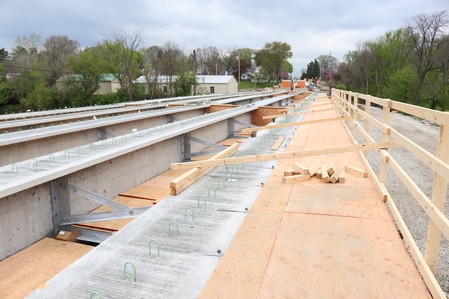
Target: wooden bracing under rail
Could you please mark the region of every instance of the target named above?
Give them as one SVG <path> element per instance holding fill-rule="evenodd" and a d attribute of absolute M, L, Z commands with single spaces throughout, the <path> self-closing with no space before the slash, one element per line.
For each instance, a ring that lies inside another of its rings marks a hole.
<path fill-rule="evenodd" d="M 449 173 L 449 113 L 437 111 L 399 102 L 341 90 L 333 89 L 332 96 L 342 108 L 340 114 L 346 116 L 359 116 L 364 119 L 362 126 L 353 119 L 348 120 L 348 132 L 352 127 L 352 135 L 355 143 L 356 132 L 361 132 L 365 142 L 375 141 L 368 133 L 370 125 L 375 126 L 382 134 L 382 141 L 386 141 L 391 138 L 402 146 L 435 172 L 433 191 L 431 199 L 424 193 L 393 157 L 389 154 L 387 149 L 378 150 L 381 163 L 379 177 L 378 179 L 370 167 L 368 167 L 370 175 L 374 177 L 380 192 L 384 198 L 401 232 L 413 258 L 431 293 L 434 298 L 447 298 L 433 275 L 436 271 L 439 251 L 441 233 L 449 240 L 449 220 L 444 214 L 445 203 Z M 423 256 L 406 225 L 386 187 L 386 171 L 387 165 L 391 168 L 420 205 L 429 218 L 429 222 L 425 252 L 425 256 Z M 440 125 L 440 132 L 436 156 L 421 147 L 389 126 L 389 115 L 392 108 L 432 122 Z M 383 109 L 381 122 L 372 116 L 370 107 L 372 103 L 380 105 Z M 360 101 L 365 103 L 365 112 L 356 106 Z M 368 162 L 365 157 L 364 163 L 369 166 Z"/>

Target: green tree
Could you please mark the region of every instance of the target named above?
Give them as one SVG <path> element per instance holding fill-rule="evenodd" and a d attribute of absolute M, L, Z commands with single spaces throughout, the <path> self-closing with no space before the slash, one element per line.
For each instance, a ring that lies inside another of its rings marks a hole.
<path fill-rule="evenodd" d="M 99 89 L 99 82 L 101 75 L 105 73 L 105 70 L 107 70 L 107 66 L 104 65 L 104 61 L 98 58 L 101 54 L 101 48 L 97 47 L 92 47 L 86 49 L 77 55 L 73 54 L 74 55 L 69 56 L 69 64 L 74 73 L 78 75 L 73 81 L 69 80 L 66 84 L 70 87 L 81 90 L 84 96 L 89 97 L 93 95 L 95 91 Z"/>
<path fill-rule="evenodd" d="M 193 86 L 198 85 L 196 81 L 196 77 L 194 74 L 184 73 L 179 73 L 175 81 L 175 95 L 178 96 L 188 96 L 192 94 Z"/>
<path fill-rule="evenodd" d="M 257 53 L 256 58 L 258 65 L 262 66 L 264 72 L 270 79 L 278 81 L 279 79 L 279 74 L 285 61 L 289 58 L 291 58 L 293 54 L 291 50 L 291 47 L 288 43 L 275 41 L 270 43 L 266 43 L 264 47 Z"/>
<path fill-rule="evenodd" d="M 431 71 L 437 68 L 435 60 L 441 50 L 441 43 L 444 42 L 444 30 L 449 24 L 448 14 L 447 11 L 441 11 L 430 14 L 421 14 L 414 17 L 411 22 L 406 28 L 410 35 L 414 50 L 413 61 L 418 73 L 417 87 L 414 95 L 413 104 L 418 105 L 420 101 L 420 93 L 424 83 L 427 74 Z"/>
<path fill-rule="evenodd" d="M 138 49 L 143 39 L 143 34 L 139 31 L 134 32 L 124 32 L 118 35 L 112 40 L 107 40 L 102 43 L 102 57 L 107 63 L 108 69 L 108 73 L 113 73 L 118 80 L 122 88 L 127 91 L 128 100 L 130 101 L 134 100 L 135 96 L 133 85 L 134 80 L 140 75 L 143 64 L 143 58 L 141 54 L 137 49 Z"/>

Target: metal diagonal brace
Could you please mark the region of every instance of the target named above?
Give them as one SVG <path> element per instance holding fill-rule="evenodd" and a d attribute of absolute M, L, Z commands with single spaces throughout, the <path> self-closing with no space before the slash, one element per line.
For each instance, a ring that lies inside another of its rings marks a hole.
<path fill-rule="evenodd" d="M 107 198 L 98 195 L 91 192 L 75 186 L 67 184 L 61 183 L 60 185 L 64 188 L 68 188 L 69 190 L 70 191 L 83 197 L 101 204 L 112 208 L 119 209 L 129 209 L 129 207 L 125 205 L 119 203 Z"/>
<path fill-rule="evenodd" d="M 102 221 L 120 219 L 133 218 L 138 216 L 142 214 L 150 208 L 150 206 L 146 207 L 133 208 L 121 209 L 117 209 L 112 211 L 91 213 L 83 214 L 72 215 L 63 217 L 61 225 L 69 225 L 78 223 L 82 223 L 98 221 Z"/>
<path fill-rule="evenodd" d="M 189 139 L 194 142 L 198 143 L 212 147 L 221 149 L 225 149 L 226 147 L 222 145 L 207 141 L 196 137 L 190 136 L 189 135 Z"/>
<path fill-rule="evenodd" d="M 186 152 L 184 153 L 185 157 L 186 158 L 190 158 L 199 156 L 208 155 L 220 152 L 228 147 L 225 147 L 225 146 L 211 142 L 195 137 L 186 135 L 188 136 L 186 136 L 188 140 L 184 142 L 187 142 L 192 141 L 198 143 L 209 146 L 209 147 L 213 147 L 214 149 L 206 151 L 202 151 L 194 153 L 190 153 Z"/>

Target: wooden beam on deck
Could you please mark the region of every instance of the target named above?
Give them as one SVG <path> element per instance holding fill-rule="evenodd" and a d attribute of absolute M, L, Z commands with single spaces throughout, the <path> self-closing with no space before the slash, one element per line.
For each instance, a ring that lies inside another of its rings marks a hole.
<path fill-rule="evenodd" d="M 171 181 L 170 182 L 170 195 L 177 195 L 180 193 L 199 179 L 213 169 L 214 166 L 207 166 L 205 167 L 196 167 L 188 171 L 182 175 Z M 210 161 L 216 159 L 223 158 L 231 155 L 236 152 L 240 145 L 240 143 L 235 143 L 229 147 L 205 161 Z"/>
<path fill-rule="evenodd" d="M 175 163 L 171 164 L 171 168 L 174 169 L 201 167 L 224 165 L 240 164 L 283 159 L 304 157 L 343 153 L 355 151 L 360 151 L 378 149 L 383 149 L 391 147 L 400 146 L 397 142 L 382 142 L 361 144 L 335 147 L 323 148 L 290 152 L 268 154 L 239 157 L 235 157 L 223 159 L 214 159 L 202 161 L 179 163 Z"/>
<path fill-rule="evenodd" d="M 252 128 L 246 128 L 241 130 L 242 133 L 247 133 L 264 130 L 268 130 L 270 129 L 287 127 L 294 126 L 305 125 L 317 123 L 321 123 L 326 122 L 343 120 L 360 118 L 360 116 L 346 116 L 344 117 L 328 118 L 324 119 L 320 119 L 308 121 L 295 122 L 291 123 L 280 124 L 268 126 L 264 126 Z"/>
<path fill-rule="evenodd" d="M 339 108 L 328 108 L 326 109 L 320 109 L 307 111 L 299 112 L 284 114 L 279 114 L 273 115 L 263 116 L 263 119 L 271 119 L 280 117 L 291 116 L 307 114 L 317 112 L 334 110 L 341 109 Z"/>

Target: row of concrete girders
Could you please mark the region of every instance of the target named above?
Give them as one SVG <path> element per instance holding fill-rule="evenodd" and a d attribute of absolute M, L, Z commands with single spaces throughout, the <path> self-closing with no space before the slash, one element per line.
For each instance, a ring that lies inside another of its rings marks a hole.
<path fill-rule="evenodd" d="M 125 102 L 114 104 L 101 105 L 73 108 L 67 108 L 50 110 L 30 112 L 0 115 L 0 121 L 7 121 L 20 120 L 32 118 L 36 118 L 66 114 L 83 112 L 99 110 L 111 109 L 116 108 L 122 108 L 127 106 L 144 105 L 159 105 L 163 103 L 180 101 L 183 100 L 197 100 L 203 98 L 218 98 L 230 95 L 218 94 L 216 95 L 203 95 L 191 96 L 179 97 L 165 98 L 132 102 Z M 247 93 L 242 93 L 243 95 Z"/>
<path fill-rule="evenodd" d="M 81 112 L 61 114 L 55 115 L 13 120 L 0 122 L 0 129 L 4 134 L 20 130 L 27 130 L 37 128 L 41 126 L 46 126 L 66 123 L 71 121 L 84 120 L 89 119 L 136 112 L 164 108 L 168 105 L 173 104 L 177 104 L 179 105 L 198 102 L 198 99 L 189 99 L 187 100 L 180 100 L 161 103 L 157 102 L 153 104 L 134 105 L 126 104 L 122 107 L 95 110 L 93 111 L 90 110 Z M 226 96 L 203 98 L 199 102 L 208 102 L 214 100 L 239 97 L 235 95 L 226 95 Z"/>
<path fill-rule="evenodd" d="M 53 233 L 54 228 L 51 186 L 50 181 L 65 177 L 69 183 L 108 198 L 114 198 L 118 194 L 143 182 L 169 169 L 171 163 L 182 161 L 182 134 L 189 132 L 192 136 L 213 142 L 217 142 L 227 138 L 229 134 L 228 120 L 233 118 L 246 123 L 250 122 L 251 112 L 261 107 L 291 98 L 292 94 L 262 100 L 246 106 L 233 108 L 222 112 L 212 113 L 187 121 L 163 125 L 75 148 L 21 162 L 14 165 L 8 165 L 0 168 L 0 238 L 0 260 L 10 255 L 40 239 Z M 98 204 L 90 202 L 83 198 L 73 196 L 70 203 L 74 214 L 86 213 L 98 207 Z"/>
<path fill-rule="evenodd" d="M 197 207 L 197 195 L 207 195 L 211 185 L 216 187 L 217 179 L 224 176 L 227 170 L 225 166 L 216 169 L 178 196 L 170 196 L 138 218 L 47 283 L 47 288 L 36 290 L 29 298 L 51 297 L 57 295 L 79 297 L 88 296 L 95 291 L 100 293 L 105 297 L 143 297 L 196 298 L 220 259 L 246 215 L 246 208 L 249 210 L 260 189 L 260 183 L 266 179 L 276 162 L 270 161 L 245 165 L 244 169 L 233 173 L 232 180 L 229 179 L 227 188 L 220 188 L 216 195 L 208 198 L 206 207 Z M 260 147 L 261 141 L 265 140 L 269 132 L 262 132 L 260 136 L 247 141 L 240 148 L 238 155 L 249 155 L 255 147 L 267 150 L 278 136 L 274 134 L 264 147 Z M 132 269 L 128 267 L 128 279 L 124 279 L 124 265 L 130 261 L 136 268 L 136 278 L 134 282 Z M 174 221 L 179 225 L 179 237 L 176 233 L 170 234 L 168 225 Z M 281 129 L 277 133 L 284 136 L 296 130 L 290 127 Z M 195 215 L 194 220 L 183 215 L 188 208 L 193 208 Z M 149 252 L 149 240 L 158 241 L 153 243 L 151 254 Z"/>
<path fill-rule="evenodd" d="M 123 115 L 119 115 L 81 121 L 74 123 L 68 123 L 29 130 L 12 132 L 7 134 L 0 134 L 0 166 L 7 165 L 57 151 L 82 145 L 100 140 L 106 139 L 110 136 L 116 136 L 128 133 L 132 130 L 138 130 L 171 122 L 175 119 L 183 119 L 203 114 L 204 109 L 211 106 L 211 104 L 201 104 L 199 105 L 191 105 L 144 111 L 140 111 Z M 269 96 L 274 94 L 254 95 L 214 101 L 214 103 L 220 104 L 225 103 L 246 103 Z"/>

